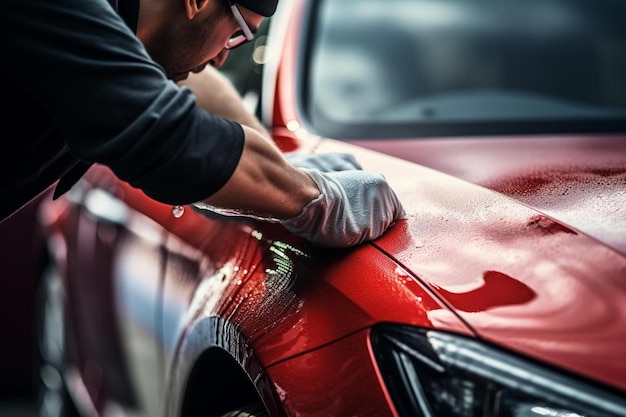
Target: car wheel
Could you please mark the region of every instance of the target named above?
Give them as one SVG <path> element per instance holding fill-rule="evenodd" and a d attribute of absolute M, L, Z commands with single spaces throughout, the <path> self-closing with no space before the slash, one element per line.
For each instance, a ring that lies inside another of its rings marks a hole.
<path fill-rule="evenodd" d="M 263 405 L 255 403 L 256 404 L 251 404 L 236 410 L 231 411 L 222 415 L 221 417 L 269 417 L 268 413 Z"/>
<path fill-rule="evenodd" d="M 61 280 L 52 268 L 48 267 L 42 275 L 40 286 L 38 305 L 39 311 L 37 335 L 39 362 L 38 383 L 39 387 L 38 410 L 38 417 L 74 417 L 78 416 L 64 382 L 63 373 L 65 368 L 66 350 L 66 328 L 63 299 L 63 290 Z"/>

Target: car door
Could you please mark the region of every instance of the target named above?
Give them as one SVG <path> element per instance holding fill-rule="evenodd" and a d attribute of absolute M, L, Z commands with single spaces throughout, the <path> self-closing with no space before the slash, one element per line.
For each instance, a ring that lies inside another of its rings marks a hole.
<path fill-rule="evenodd" d="M 171 375 L 181 369 L 175 361 L 189 324 L 196 316 L 206 314 L 207 318 L 227 321 L 230 314 L 241 314 L 243 307 L 252 308 L 247 299 L 251 288 L 263 281 L 268 269 L 269 243 L 273 240 L 260 238 L 265 233 L 274 238 L 298 239 L 277 224 L 259 224 L 248 219 L 228 217 L 187 206 L 181 209 L 181 215 L 175 215 L 177 208 L 154 201 L 140 191 L 117 179 L 104 168 L 98 168 L 87 175 L 91 183 L 81 199 L 83 208 L 76 236 L 96 237 L 97 243 L 75 242 L 81 247 L 80 275 L 87 274 L 90 266 L 102 264 L 98 288 L 86 288 L 73 282 L 71 286 L 75 293 L 89 291 L 92 299 L 107 293 L 111 296 L 104 306 L 83 302 L 84 316 L 89 323 L 81 326 L 81 334 L 85 333 L 91 345 L 87 350 L 92 362 L 112 365 L 98 371 L 104 375 L 102 384 L 112 391 L 111 400 L 129 416 L 154 416 L 167 415 L 167 389 L 185 389 L 177 385 L 170 387 Z M 212 338 L 208 335 L 197 348 L 202 351 L 211 345 Z M 195 356 L 183 355 L 178 357 L 190 361 L 186 365 L 193 368 Z M 116 360 L 107 362 L 98 349 L 107 351 Z M 208 283 L 212 288 L 199 287 Z M 96 341 L 102 341 L 98 347 L 94 346 Z"/>
<path fill-rule="evenodd" d="M 72 336 L 72 353 L 76 378 L 68 378 L 73 392 L 87 392 L 90 400 L 76 405 L 84 410 L 93 407 L 102 416 L 120 409 L 129 416 L 156 416 L 161 414 L 163 386 L 162 350 L 158 343 L 158 309 L 162 274 L 164 229 L 149 217 L 149 207 L 134 205 L 136 198 L 101 167 L 94 167 L 68 197 L 72 207 L 68 229 L 72 231 L 67 238 L 69 254 L 77 254 L 68 260 L 67 293 Z"/>

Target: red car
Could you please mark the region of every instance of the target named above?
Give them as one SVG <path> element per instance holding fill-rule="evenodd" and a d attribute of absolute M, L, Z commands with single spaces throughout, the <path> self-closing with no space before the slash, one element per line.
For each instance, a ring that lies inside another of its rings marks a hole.
<path fill-rule="evenodd" d="M 44 273 L 46 319 L 41 327 L 43 408 L 48 414 L 73 409 L 87 416 L 384 416 L 507 417 L 626 416 L 626 81 L 626 2 L 606 0 L 467 1 L 463 0 L 283 0 L 271 22 L 265 50 L 259 113 L 284 153 L 350 152 L 368 170 L 385 174 L 408 214 L 375 241 L 345 250 L 321 250 L 277 225 L 186 207 L 182 218 L 114 177 L 106 168 L 94 167 L 70 193 L 56 201 L 46 200 L 40 211 L 50 261 Z"/>

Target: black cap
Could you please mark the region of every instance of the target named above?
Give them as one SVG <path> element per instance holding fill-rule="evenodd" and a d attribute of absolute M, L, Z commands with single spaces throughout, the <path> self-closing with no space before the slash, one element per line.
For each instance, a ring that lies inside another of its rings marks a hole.
<path fill-rule="evenodd" d="M 260 15 L 267 17 L 272 16 L 275 12 L 277 6 L 278 0 L 236 0 L 235 3 L 240 5 Z"/>

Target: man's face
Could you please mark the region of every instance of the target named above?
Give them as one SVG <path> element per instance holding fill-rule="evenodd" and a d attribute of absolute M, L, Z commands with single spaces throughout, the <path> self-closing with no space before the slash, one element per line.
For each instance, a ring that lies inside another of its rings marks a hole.
<path fill-rule="evenodd" d="M 199 8 L 191 13 L 187 10 L 179 16 L 166 21 L 146 39 L 141 39 L 152 58 L 164 68 L 168 77 L 175 81 L 179 81 L 188 77 L 189 72 L 199 72 L 207 65 L 212 65 L 218 68 L 222 66 L 228 55 L 227 43 L 232 36 L 243 29 L 225 0 L 206 0 L 199 4 Z M 243 7 L 237 6 L 238 12 L 254 34 L 264 17 Z"/>

